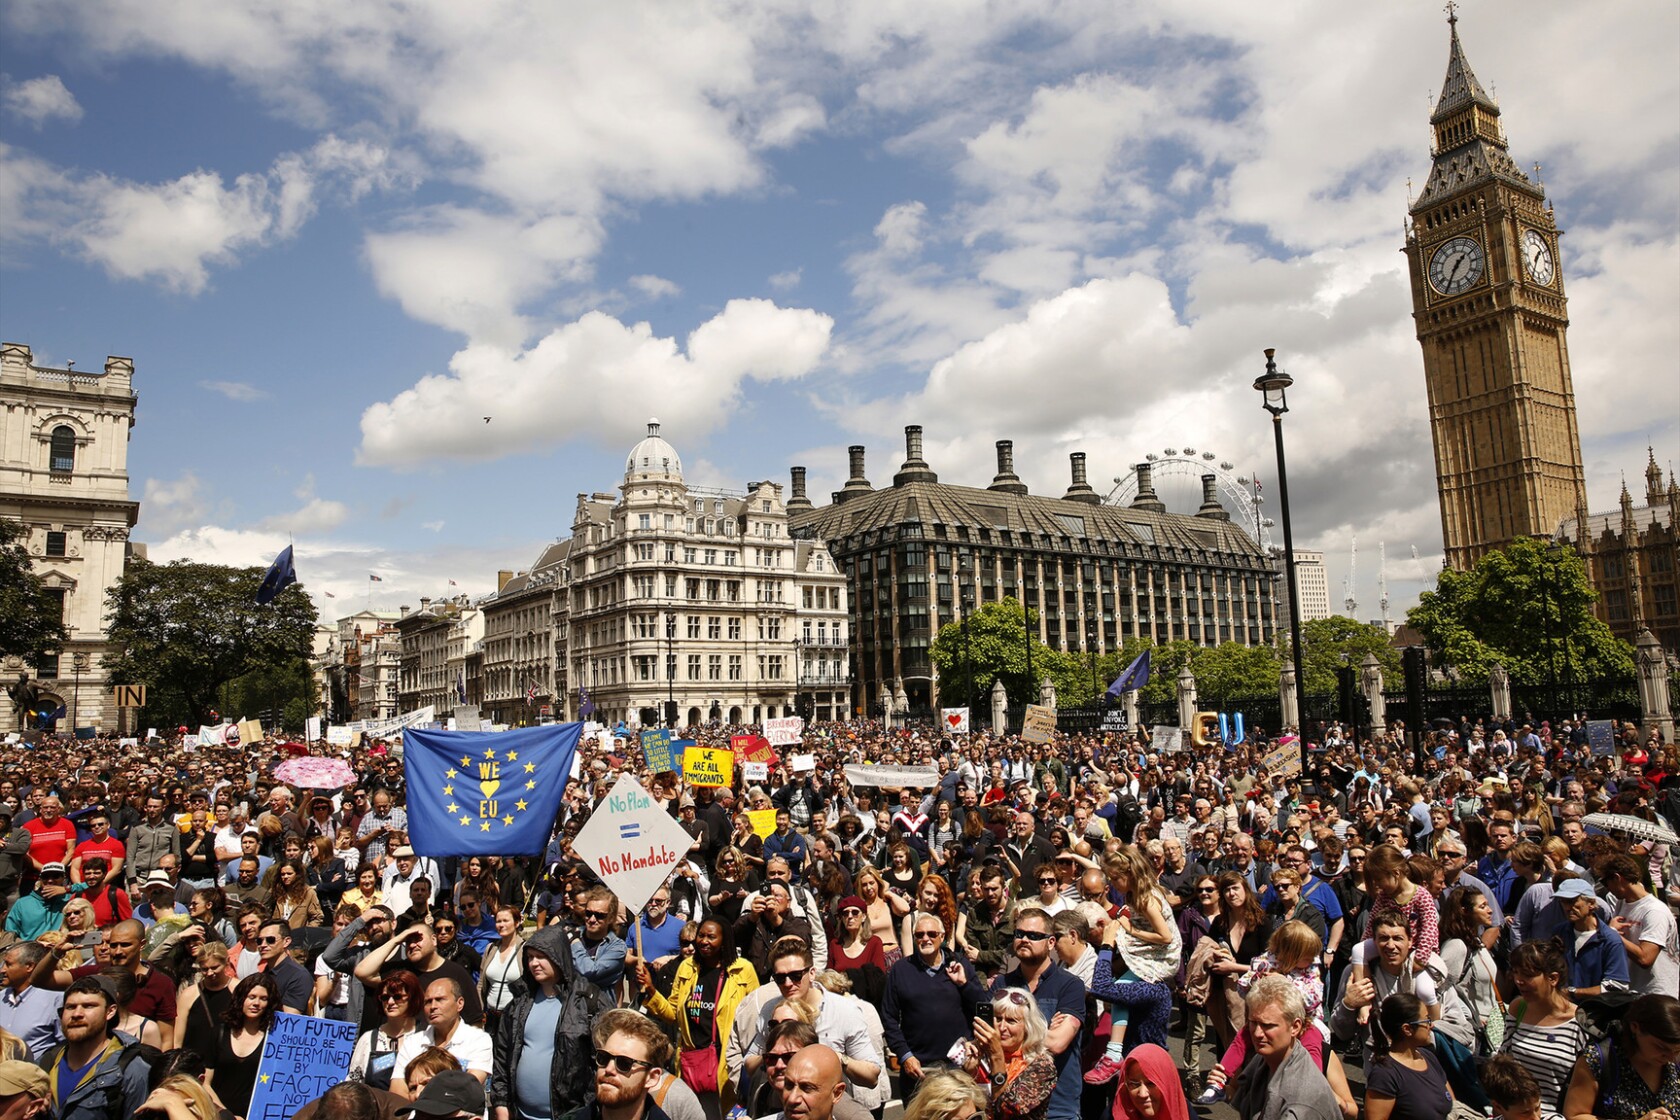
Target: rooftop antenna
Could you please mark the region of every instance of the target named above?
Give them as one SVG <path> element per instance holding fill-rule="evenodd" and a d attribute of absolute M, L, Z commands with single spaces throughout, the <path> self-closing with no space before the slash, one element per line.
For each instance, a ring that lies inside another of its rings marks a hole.
<path fill-rule="evenodd" d="M 1344 582 L 1344 595 L 1343 604 L 1347 617 L 1357 619 L 1357 602 L 1354 594 L 1356 575 L 1357 553 L 1357 539 L 1355 535 L 1350 542 L 1350 564 L 1347 578 Z"/>

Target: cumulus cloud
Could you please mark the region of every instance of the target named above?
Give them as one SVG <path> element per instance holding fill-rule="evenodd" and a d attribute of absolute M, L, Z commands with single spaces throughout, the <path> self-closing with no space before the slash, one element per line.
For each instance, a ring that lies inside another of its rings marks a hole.
<path fill-rule="evenodd" d="M 40 77 L 17 83 L 6 82 L 0 98 L 6 111 L 39 130 L 50 120 L 63 120 L 73 123 L 80 120 L 84 114 L 83 108 L 57 75 L 45 75 Z"/>
<path fill-rule="evenodd" d="M 677 296 L 682 292 L 680 286 L 669 280 L 656 275 L 644 274 L 630 277 L 629 284 L 643 295 L 651 299 L 659 299 Z"/>
<path fill-rule="evenodd" d="M 769 286 L 778 291 L 788 291 L 798 287 L 801 281 L 803 273 L 803 268 L 794 268 L 772 274 L 768 279 Z"/>
<path fill-rule="evenodd" d="M 731 300 L 721 312 L 688 335 L 685 353 L 674 339 L 657 337 L 647 323 L 628 324 L 596 311 L 551 332 L 526 351 L 477 343 L 455 354 L 448 374 L 429 375 L 391 400 L 371 406 L 363 413 L 358 461 L 368 465 L 409 466 L 440 459 L 486 460 L 549 446 L 583 435 L 609 439 L 630 438 L 641 419 L 624 409 L 627 393 L 684 418 L 685 429 L 696 434 L 710 430 L 730 413 L 747 378 L 760 382 L 800 378 L 814 369 L 828 347 L 833 321 L 811 310 L 780 308 L 765 300 Z"/>
<path fill-rule="evenodd" d="M 148 478 L 144 483 L 140 504 L 140 520 L 136 528 L 137 537 L 167 537 L 181 529 L 201 523 L 210 514 L 210 505 L 201 480 L 190 470 L 175 479 Z"/>

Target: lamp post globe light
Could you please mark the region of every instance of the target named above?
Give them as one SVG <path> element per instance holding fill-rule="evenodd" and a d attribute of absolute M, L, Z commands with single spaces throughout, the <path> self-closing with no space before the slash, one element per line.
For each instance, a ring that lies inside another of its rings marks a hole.
<path fill-rule="evenodd" d="M 1305 681 L 1300 634 L 1300 616 L 1295 557 L 1293 546 L 1282 422 L 1282 415 L 1288 411 L 1286 392 L 1293 383 L 1292 377 L 1275 363 L 1275 349 L 1267 348 L 1264 352 L 1266 360 L 1265 373 L 1254 381 L 1253 387 L 1263 395 L 1263 407 L 1272 417 L 1278 469 L 1281 516 L 1284 539 L 1287 590 L 1289 609 L 1297 727 L 1304 765 L 1306 760 L 1304 689 Z"/>

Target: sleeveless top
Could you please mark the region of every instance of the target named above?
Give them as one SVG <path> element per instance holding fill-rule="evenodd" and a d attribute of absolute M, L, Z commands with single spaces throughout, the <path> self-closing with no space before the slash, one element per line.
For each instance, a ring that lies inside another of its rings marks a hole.
<path fill-rule="evenodd" d="M 523 977 L 522 947 L 517 947 L 514 951 L 502 954 L 498 948 L 492 951 L 491 959 L 482 970 L 487 986 L 485 1006 L 496 1011 L 504 1010 L 513 999 L 512 984 Z"/>
<path fill-rule="evenodd" d="M 1181 955 L 1182 945 L 1181 935 L 1177 925 L 1171 918 L 1171 910 L 1164 893 L 1157 891 L 1155 896 L 1158 904 L 1167 916 L 1171 938 L 1165 945 L 1159 945 L 1145 942 L 1123 929 L 1119 933 L 1117 948 L 1127 968 L 1142 980 L 1149 983 L 1163 983 L 1176 975 Z M 1134 927 L 1147 921 L 1141 905 L 1132 905 L 1132 918 Z"/>
<path fill-rule="evenodd" d="M 203 1057 L 207 1068 L 215 1068 L 217 1060 L 217 1045 L 224 1031 L 223 1016 L 232 1003 L 232 985 L 219 989 L 199 988 L 198 997 L 189 1011 L 180 1044 L 183 1048 L 191 1050 Z"/>

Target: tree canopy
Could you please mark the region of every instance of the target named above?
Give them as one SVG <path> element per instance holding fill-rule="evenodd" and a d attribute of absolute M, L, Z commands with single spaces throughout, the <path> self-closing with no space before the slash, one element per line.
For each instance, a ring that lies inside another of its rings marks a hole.
<path fill-rule="evenodd" d="M 17 655 L 37 666 L 44 657 L 60 652 L 66 636 L 60 599 L 48 591 L 34 568 L 26 547 L 28 528 L 19 522 L 0 519 L 0 656 Z"/>
<path fill-rule="evenodd" d="M 1336 672 L 1344 664 L 1359 668 L 1368 654 L 1375 654 L 1383 668 L 1385 682 L 1397 688 L 1402 672 L 1399 654 L 1392 645 L 1389 634 L 1383 627 L 1359 622 L 1345 616 L 1305 621 L 1301 627 L 1303 668 L 1305 676 L 1303 691 L 1307 694 L 1335 693 L 1338 684 Z M 1279 635 L 1284 661 L 1289 658 L 1289 637 L 1286 632 Z"/>
<path fill-rule="evenodd" d="M 1408 612 L 1408 623 L 1423 636 L 1437 666 L 1454 668 L 1464 680 L 1484 681 L 1494 664 L 1503 664 L 1513 682 L 1524 684 L 1623 677 L 1634 673 L 1633 648 L 1619 639 L 1591 611 L 1597 596 L 1589 582 L 1585 562 L 1571 549 L 1521 537 L 1503 549 L 1487 554 L 1469 571 L 1442 570 L 1435 589 L 1421 594 L 1419 604 Z"/>
<path fill-rule="evenodd" d="M 309 657 L 317 611 L 299 584 L 291 586 L 267 606 L 258 606 L 255 597 L 265 569 L 177 561 L 165 565 L 133 560 L 121 580 L 108 591 L 111 651 L 106 661 L 111 681 L 149 685 L 147 716 L 154 721 L 200 721 L 219 705 L 219 689 L 232 680 L 263 671 L 284 671 Z"/>

